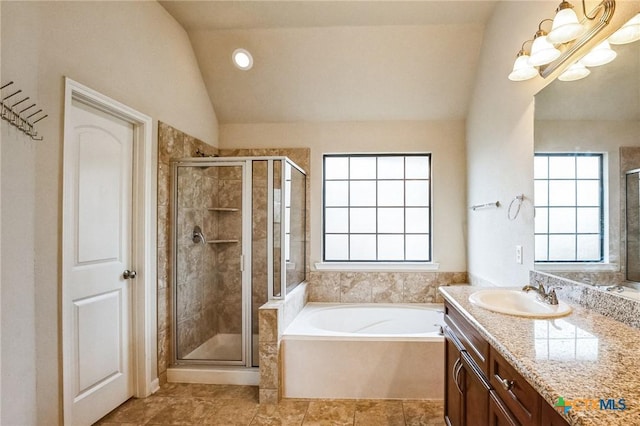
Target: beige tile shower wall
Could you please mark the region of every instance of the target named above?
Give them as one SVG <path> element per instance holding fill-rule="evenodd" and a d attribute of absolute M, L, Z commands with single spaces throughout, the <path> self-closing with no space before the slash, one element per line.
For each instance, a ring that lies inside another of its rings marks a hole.
<path fill-rule="evenodd" d="M 267 161 L 254 161 L 252 173 L 252 318 L 252 334 L 259 334 L 258 320 L 259 314 L 259 308 L 268 300 L 267 279 L 267 197 Z"/>
<path fill-rule="evenodd" d="M 219 155 L 223 157 L 236 156 L 286 156 L 305 171 L 307 177 L 306 182 L 306 233 L 305 237 L 306 243 L 305 252 L 306 266 L 306 270 L 309 271 L 310 260 L 310 197 L 311 157 L 311 152 L 310 148 L 258 148 L 256 149 L 244 148 L 242 149 L 219 149 Z"/>
<path fill-rule="evenodd" d="M 171 338 L 173 331 L 171 327 L 171 308 L 172 298 L 171 291 L 173 284 L 171 280 L 171 242 L 170 203 L 171 179 L 170 160 L 180 158 L 193 157 L 198 149 L 208 155 L 217 155 L 217 149 L 162 122 L 159 122 L 158 129 L 158 222 L 157 226 L 158 240 L 157 258 L 158 262 L 157 278 L 158 296 L 157 306 L 158 328 L 158 372 L 161 383 L 166 382 L 166 370 L 170 362 L 171 355 Z"/>
<path fill-rule="evenodd" d="M 309 274 L 308 281 L 308 302 L 344 303 L 441 303 L 442 300 L 437 290 L 438 286 L 468 283 L 468 277 L 466 272 L 336 272 L 314 271 Z"/>
<path fill-rule="evenodd" d="M 217 182 L 218 187 L 215 205 L 217 207 L 238 209 L 238 211 L 222 212 L 211 212 L 217 219 L 217 233 L 213 235 L 213 239 L 236 241 L 228 243 L 214 244 L 218 277 L 215 300 L 215 307 L 217 318 L 218 332 L 228 334 L 240 334 L 242 330 L 242 274 L 240 264 L 242 248 L 242 168 L 234 166 L 230 167 L 225 166 L 218 168 L 219 178 Z"/>
<path fill-rule="evenodd" d="M 258 321 L 259 315 L 258 309 L 267 301 L 267 214 L 267 168 L 266 163 L 254 162 L 253 166 L 252 205 L 253 203 L 252 220 L 252 323 L 253 333 L 257 333 L 259 329 Z M 309 204 L 309 186 L 310 148 L 284 148 L 282 149 L 223 149 L 218 152 L 223 157 L 264 156 L 285 156 L 289 158 L 306 172 L 307 176 L 306 195 L 306 254 L 305 258 L 306 270 L 309 271 Z"/>

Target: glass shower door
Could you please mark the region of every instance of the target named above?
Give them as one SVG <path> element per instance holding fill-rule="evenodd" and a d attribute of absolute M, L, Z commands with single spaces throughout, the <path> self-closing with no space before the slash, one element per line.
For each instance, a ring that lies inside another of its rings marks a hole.
<path fill-rule="evenodd" d="M 209 363 L 232 365 L 244 365 L 247 357 L 247 343 L 243 332 L 246 328 L 248 312 L 243 301 L 243 225 L 244 163 L 211 163 L 182 163 L 174 166 L 174 191 L 175 245 L 174 292 L 175 356 L 176 362 Z"/>

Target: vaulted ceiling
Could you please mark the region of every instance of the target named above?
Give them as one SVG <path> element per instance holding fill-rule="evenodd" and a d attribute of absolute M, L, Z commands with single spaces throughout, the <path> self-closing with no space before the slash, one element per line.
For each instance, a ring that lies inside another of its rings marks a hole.
<path fill-rule="evenodd" d="M 220 123 L 294 122 L 300 121 L 436 120 L 461 119 L 465 117 L 473 88 L 484 29 L 497 1 L 307 1 L 160 1 L 166 10 L 185 28 L 191 40 L 207 89 Z M 254 57 L 254 66 L 248 72 L 233 67 L 230 56 L 236 48 L 246 48 Z"/>

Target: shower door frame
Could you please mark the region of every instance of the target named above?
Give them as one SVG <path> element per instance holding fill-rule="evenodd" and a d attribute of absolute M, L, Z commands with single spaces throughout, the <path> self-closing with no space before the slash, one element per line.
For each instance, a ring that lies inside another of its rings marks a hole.
<path fill-rule="evenodd" d="M 172 364 L 176 366 L 197 365 L 234 366 L 252 368 L 252 354 L 253 350 L 251 326 L 251 258 L 251 240 L 252 172 L 249 160 L 245 158 L 223 157 L 202 158 L 187 158 L 172 160 L 171 165 L 171 244 L 172 308 Z M 177 221 L 178 205 L 177 201 L 178 179 L 178 168 L 183 167 L 225 167 L 223 166 L 242 167 L 242 235 L 241 239 L 242 247 L 240 259 L 241 279 L 242 334 L 241 341 L 242 345 L 241 354 L 241 360 L 214 360 L 178 359 L 177 306 Z"/>

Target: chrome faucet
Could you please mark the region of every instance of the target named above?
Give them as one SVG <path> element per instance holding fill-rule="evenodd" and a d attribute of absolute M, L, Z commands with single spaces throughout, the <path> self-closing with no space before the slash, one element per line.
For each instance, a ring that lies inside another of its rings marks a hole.
<path fill-rule="evenodd" d="M 623 292 L 624 291 L 624 287 L 620 285 L 613 285 L 605 287 L 605 290 L 608 292 L 615 291 L 619 293 Z"/>
<path fill-rule="evenodd" d="M 558 305 L 558 299 L 555 291 L 556 287 L 550 287 L 548 293 L 544 288 L 543 284 L 539 284 L 537 287 L 527 284 L 522 289 L 522 291 L 528 292 L 532 290 L 536 292 L 540 300 L 551 305 Z"/>

